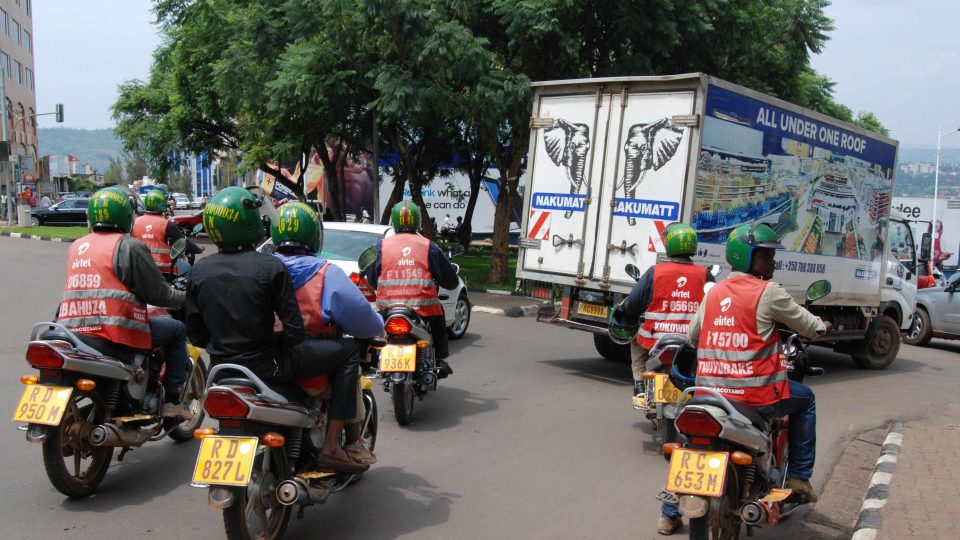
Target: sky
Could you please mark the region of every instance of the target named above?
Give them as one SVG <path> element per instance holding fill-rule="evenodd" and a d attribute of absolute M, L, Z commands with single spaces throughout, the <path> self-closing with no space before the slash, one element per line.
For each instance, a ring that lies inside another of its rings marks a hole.
<path fill-rule="evenodd" d="M 960 34 L 955 28 L 960 18 L 960 2 L 936 0 L 837 0 L 825 10 L 836 26 L 822 53 L 811 58 L 814 69 L 836 81 L 835 98 L 854 111 L 873 111 L 890 131 L 903 145 L 936 147 L 938 126 L 946 133 L 960 127 Z M 36 79 L 38 111 L 52 111 L 56 102 L 65 103 L 65 127 L 88 128 L 113 127 L 109 109 L 116 98 L 118 84 L 131 79 L 147 79 L 153 51 L 159 43 L 149 0 L 35 0 L 33 5 Z M 960 132 L 942 137 L 942 147 L 960 148 Z M 56 126 L 48 116 L 40 118 L 42 128 Z"/>

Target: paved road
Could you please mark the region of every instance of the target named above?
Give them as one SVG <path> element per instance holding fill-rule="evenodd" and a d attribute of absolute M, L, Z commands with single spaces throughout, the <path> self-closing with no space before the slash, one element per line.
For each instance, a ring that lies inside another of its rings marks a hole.
<path fill-rule="evenodd" d="M 452 345 L 455 374 L 415 407 L 415 424 L 403 429 L 395 424 L 388 395 L 377 389 L 382 425 L 377 448 L 380 461 L 357 486 L 331 498 L 326 505 L 310 508 L 302 521 L 293 520 L 288 538 L 314 538 L 320 530 L 342 539 L 399 538 L 652 538 L 658 510 L 653 499 L 665 477 L 665 463 L 652 446 L 649 428 L 629 406 L 629 367 L 596 359 L 589 335 L 534 322 L 476 313 L 467 337 Z M 186 487 L 195 458 L 196 444 L 162 442 L 131 452 L 123 463 L 114 464 L 97 496 L 71 502 L 51 488 L 44 474 L 39 452 L 9 422 L 0 440 L 0 454 L 8 461 L 0 470 L 0 480 L 7 493 L 0 508 L 4 538 L 95 538 L 99 540 L 130 538 L 203 539 L 224 537 L 219 514 L 206 506 L 206 491 Z M 811 381 L 818 396 L 820 416 L 816 485 L 822 485 L 845 441 L 855 433 L 894 417 L 909 418 L 953 394 L 960 371 L 960 345 L 937 341 L 930 349 L 904 347 L 900 358 L 885 372 L 863 372 L 842 356 L 816 349 L 813 362 L 829 369 L 826 376 Z M 21 390 L 17 376 L 30 372 L 22 356 L 31 323 L 48 318 L 60 296 L 67 245 L 0 237 L 3 279 L 0 285 L 0 410 L 12 411 Z M 780 527 L 757 532 L 755 539 L 795 537 L 799 522 L 795 517 Z"/>

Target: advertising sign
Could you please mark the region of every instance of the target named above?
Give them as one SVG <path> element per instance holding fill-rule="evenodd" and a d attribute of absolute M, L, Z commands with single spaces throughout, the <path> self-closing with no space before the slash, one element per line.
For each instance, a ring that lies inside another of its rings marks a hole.
<path fill-rule="evenodd" d="M 954 199 L 938 198 L 936 212 L 938 225 L 935 229 L 929 225 L 933 215 L 933 197 L 893 197 L 893 207 L 904 214 L 908 220 L 913 221 L 912 228 L 915 243 L 919 246 L 922 234 L 930 230 L 935 230 L 933 237 L 933 247 L 939 249 L 944 265 L 956 265 L 960 259 L 960 206 L 960 200 Z"/>
<path fill-rule="evenodd" d="M 774 228 L 786 250 L 778 253 L 775 279 L 792 291 L 802 290 L 815 279 L 830 279 L 836 292 L 850 299 L 862 295 L 877 295 L 886 232 L 885 227 L 890 202 L 897 146 L 716 86 L 708 87 L 692 221 L 701 241 L 700 256 L 711 263 L 724 262 L 724 244 L 733 227 L 749 222 L 764 223 Z"/>

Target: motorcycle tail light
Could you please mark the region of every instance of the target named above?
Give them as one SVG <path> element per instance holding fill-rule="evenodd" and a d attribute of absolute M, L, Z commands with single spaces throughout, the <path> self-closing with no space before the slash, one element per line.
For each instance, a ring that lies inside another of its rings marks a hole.
<path fill-rule="evenodd" d="M 43 342 L 33 342 L 29 344 L 25 357 L 28 363 L 33 367 L 37 369 L 48 368 L 58 369 L 63 366 L 64 360 L 62 356 L 49 343 Z"/>
<path fill-rule="evenodd" d="M 385 329 L 388 334 L 395 335 L 405 335 L 410 333 L 412 329 L 412 325 L 405 317 L 392 317 L 388 319 L 385 325 Z"/>
<path fill-rule="evenodd" d="M 366 279 L 358 273 L 354 272 L 349 277 L 352 282 L 357 285 L 359 289 L 368 302 L 376 302 L 376 295 L 374 290 L 369 285 Z"/>
<path fill-rule="evenodd" d="M 686 408 L 676 420 L 676 427 L 682 433 L 689 436 L 698 436 L 713 437 L 721 433 L 722 427 L 716 419 L 704 410 Z"/>
<path fill-rule="evenodd" d="M 204 402 L 204 409 L 208 415 L 214 418 L 245 418 L 249 412 L 249 405 L 242 399 L 232 392 L 224 390 L 212 390 L 207 393 Z"/>
<path fill-rule="evenodd" d="M 658 358 L 661 364 L 668 367 L 671 366 L 678 350 L 677 348 L 669 347 L 664 349 Z"/>

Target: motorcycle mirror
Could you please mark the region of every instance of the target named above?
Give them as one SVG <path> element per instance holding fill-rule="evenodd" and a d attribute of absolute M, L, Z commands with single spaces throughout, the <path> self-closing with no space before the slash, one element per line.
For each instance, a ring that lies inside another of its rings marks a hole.
<path fill-rule="evenodd" d="M 641 276 L 641 272 L 633 263 L 629 263 L 625 266 L 624 270 L 626 274 L 636 281 L 640 281 L 639 280 Z"/>
<path fill-rule="evenodd" d="M 186 238 L 180 238 L 175 241 L 171 247 L 171 259 L 174 260 L 179 259 L 183 254 L 186 248 Z"/>
<path fill-rule="evenodd" d="M 201 234 L 199 233 L 203 232 L 203 227 L 202 223 L 199 223 L 194 226 L 192 233 L 195 235 Z"/>
<path fill-rule="evenodd" d="M 455 270 L 458 275 L 460 271 L 460 267 L 458 264 L 454 263 L 452 263 L 452 265 Z"/>
<path fill-rule="evenodd" d="M 832 291 L 832 284 L 827 280 L 818 280 L 809 285 L 806 291 L 806 298 L 808 302 L 813 302 L 826 296 Z"/>
<path fill-rule="evenodd" d="M 708 282 L 704 284 L 703 288 L 704 294 L 708 293 L 716 283 L 712 282 Z"/>
<path fill-rule="evenodd" d="M 378 255 L 377 250 L 373 247 L 369 247 L 362 252 L 358 258 L 358 264 L 360 273 L 365 274 L 368 269 L 373 265 Z"/>
<path fill-rule="evenodd" d="M 711 265 L 708 269 L 709 274 L 715 278 L 719 276 L 721 272 L 721 267 L 717 264 L 713 264 L 715 265 Z"/>

